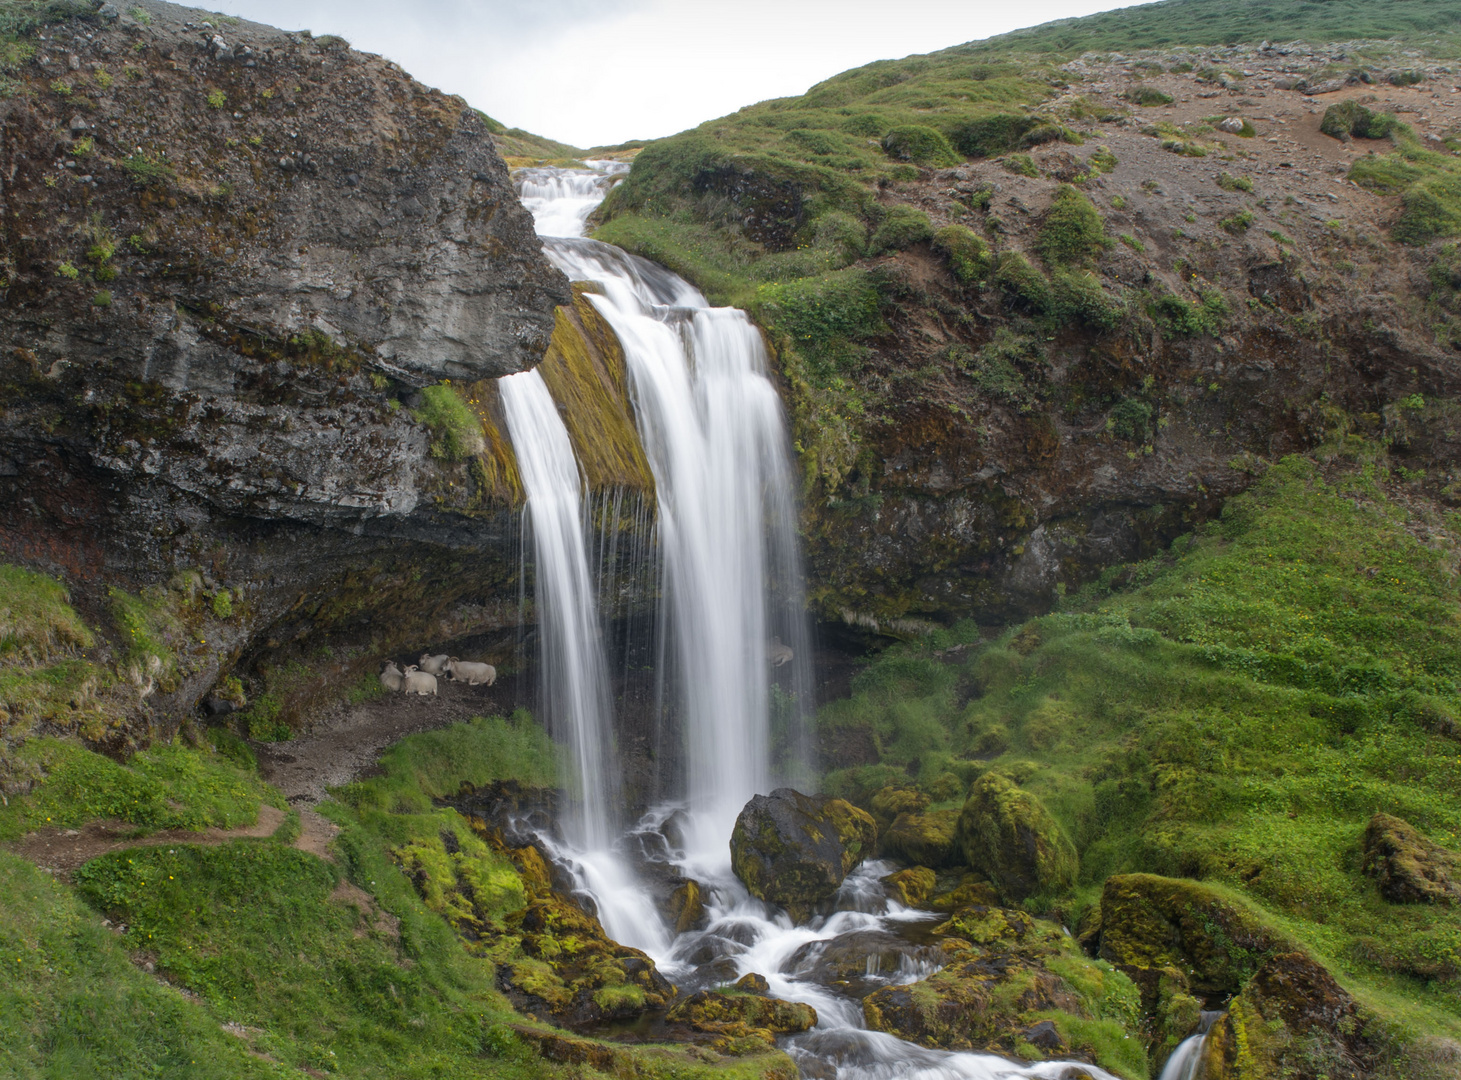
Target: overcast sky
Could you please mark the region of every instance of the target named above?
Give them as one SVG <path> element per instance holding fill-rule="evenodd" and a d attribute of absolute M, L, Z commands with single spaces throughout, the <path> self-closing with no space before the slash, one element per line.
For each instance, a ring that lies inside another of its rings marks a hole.
<path fill-rule="evenodd" d="M 801 93 L 832 74 L 876 60 L 926 52 L 1042 22 L 1126 5 L 1118 0 L 581 0 L 231 0 L 222 11 L 288 29 L 343 35 L 358 49 L 387 55 L 423 82 L 457 94 L 504 123 L 582 147 L 668 135 L 761 100 Z"/>

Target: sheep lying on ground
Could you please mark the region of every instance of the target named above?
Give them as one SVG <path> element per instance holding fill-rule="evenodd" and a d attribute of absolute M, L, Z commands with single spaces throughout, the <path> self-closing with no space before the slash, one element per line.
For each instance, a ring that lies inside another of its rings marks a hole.
<path fill-rule="evenodd" d="M 450 657 L 447 664 L 447 670 L 454 681 L 463 681 L 473 686 L 483 684 L 490 686 L 495 682 L 497 672 L 494 666 L 484 663 L 462 661 L 455 657 Z"/>
<path fill-rule="evenodd" d="M 401 690 L 404 680 L 404 674 L 397 666 L 394 661 L 387 660 L 378 677 L 383 688 L 388 691 L 397 692 Z"/>
<path fill-rule="evenodd" d="M 434 655 L 423 653 L 420 657 L 417 665 L 422 672 L 437 675 L 444 673 L 448 664 L 449 658 L 446 654 Z"/>
<path fill-rule="evenodd" d="M 405 669 L 402 690 L 406 693 L 424 696 L 428 695 L 437 696 L 437 678 L 432 674 L 418 670 L 417 665 L 410 665 Z"/>

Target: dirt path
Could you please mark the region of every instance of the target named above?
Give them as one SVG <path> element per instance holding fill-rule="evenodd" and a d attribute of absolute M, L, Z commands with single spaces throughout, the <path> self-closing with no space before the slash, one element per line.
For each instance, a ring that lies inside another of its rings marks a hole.
<path fill-rule="evenodd" d="M 180 829 L 166 830 L 139 837 L 135 835 L 138 827 L 131 823 L 109 820 L 91 822 L 79 829 L 43 828 L 27 834 L 18 841 L 3 845 L 4 849 L 34 862 L 40 868 L 63 880 L 69 880 L 71 873 L 85 862 L 108 853 L 137 847 L 190 844 L 217 845 L 233 839 L 271 837 L 287 817 L 285 812 L 262 803 L 256 824 L 233 829 L 210 828 L 202 832 Z"/>

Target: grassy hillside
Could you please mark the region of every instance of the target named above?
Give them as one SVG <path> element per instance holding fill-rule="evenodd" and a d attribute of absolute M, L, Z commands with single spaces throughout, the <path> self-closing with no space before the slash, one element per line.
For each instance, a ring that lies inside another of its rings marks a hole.
<path fill-rule="evenodd" d="M 991 52 L 1049 52 L 1070 54 L 1224 44 L 1302 41 L 1316 43 L 1343 41 L 1392 39 L 1398 43 L 1425 47 L 1436 55 L 1455 56 L 1461 42 L 1461 4 L 1453 0 L 1395 0 L 1377 3 L 1367 0 L 1165 0 L 1155 3 L 1045 24 L 972 44 L 970 49 Z"/>
<path fill-rule="evenodd" d="M 1149 562 L 1114 570 L 1102 585 L 982 646 L 971 626 L 891 650 L 857 677 L 852 698 L 823 708 L 818 721 L 827 747 L 875 746 L 876 760 L 832 772 L 826 785 L 868 805 L 883 786 L 914 786 L 954 808 L 968 782 L 989 772 L 1001 773 L 1039 796 L 1077 844 L 1081 861 L 1076 903 L 1047 897 L 1073 921 L 1110 874 L 1143 871 L 1220 883 L 1247 895 L 1318 955 L 1402 1037 L 1461 1034 L 1461 913 L 1452 908 L 1388 903 L 1362 867 L 1361 836 L 1377 810 L 1403 817 L 1450 850 L 1461 845 L 1461 625 L 1456 560 L 1461 519 L 1424 510 L 1372 449 L 1353 443 L 1324 463 L 1293 457 L 1274 466 L 1254 489 L 1229 503 L 1221 519 Z"/>

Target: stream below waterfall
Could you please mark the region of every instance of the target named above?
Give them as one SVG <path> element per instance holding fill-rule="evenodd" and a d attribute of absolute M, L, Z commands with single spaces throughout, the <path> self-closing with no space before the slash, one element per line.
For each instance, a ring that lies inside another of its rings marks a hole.
<path fill-rule="evenodd" d="M 602 637 L 586 552 L 583 485 L 563 421 L 536 370 L 502 379 L 504 408 L 525 485 L 543 643 L 544 703 L 554 730 L 565 734 L 575 778 L 561 836 L 538 834 L 543 850 L 571 874 L 578 894 L 614 939 L 645 951 L 683 994 L 721 985 L 753 972 L 764 976 L 773 996 L 814 1006 L 817 1026 L 781 1043 L 807 1077 L 829 1080 L 992 1080 L 1015 1077 L 1116 1079 L 1096 1066 L 1063 1062 L 1019 1063 L 989 1054 L 938 1052 L 865 1028 L 861 998 L 885 985 L 915 982 L 937 971 L 943 958 L 928 932 L 939 915 L 907 908 L 888 897 L 880 880 L 894 867 L 874 861 L 855 869 L 825 911 L 799 926 L 779 909 L 754 899 L 731 872 L 729 840 L 736 816 L 750 796 L 802 778 L 796 738 L 779 737 L 789 764 L 773 765 L 771 649 L 790 649 L 789 701 L 810 702 L 810 645 L 803 612 L 791 463 L 785 422 L 760 334 L 742 311 L 712 307 L 692 285 L 654 264 L 583 236 L 587 218 L 627 166 L 591 161 L 588 169 L 531 168 L 516 172 L 521 199 L 534 216 L 547 255 L 573 281 L 593 281 L 601 291 L 589 298 L 622 342 L 636 424 L 655 479 L 662 592 L 660 631 L 672 670 L 687 754 L 682 799 L 654 808 L 635 823 L 621 822 Z M 698 881 L 708 914 L 702 928 L 675 935 L 654 902 L 669 881 Z"/>

